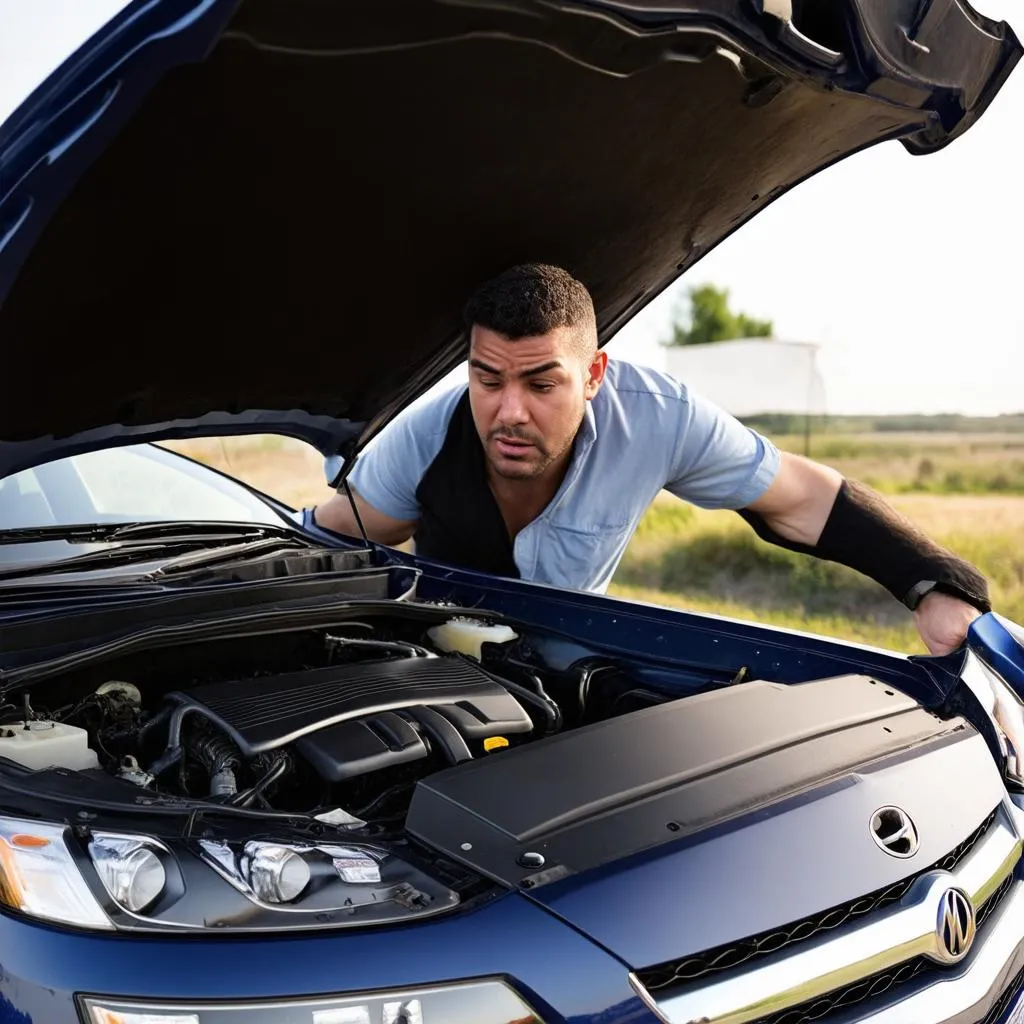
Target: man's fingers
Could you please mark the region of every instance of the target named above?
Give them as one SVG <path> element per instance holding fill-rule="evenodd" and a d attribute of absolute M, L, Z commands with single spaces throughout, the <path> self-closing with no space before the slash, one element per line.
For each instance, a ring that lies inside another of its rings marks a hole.
<path fill-rule="evenodd" d="M 915 619 L 919 633 L 930 653 L 934 655 L 948 654 L 962 645 L 965 640 L 970 625 L 981 613 L 974 607 L 952 596 L 933 591 L 925 597 L 915 612 Z"/>

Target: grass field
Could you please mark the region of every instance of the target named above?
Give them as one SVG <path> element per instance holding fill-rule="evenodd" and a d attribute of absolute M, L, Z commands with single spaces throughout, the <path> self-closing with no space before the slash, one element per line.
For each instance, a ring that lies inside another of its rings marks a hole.
<path fill-rule="evenodd" d="M 761 542 L 737 515 L 694 509 L 666 495 L 650 509 L 632 541 L 611 588 L 618 596 L 761 621 L 909 652 L 924 653 L 909 613 L 875 583 L 844 567 L 797 555 Z M 973 562 L 989 577 L 996 608 L 1020 622 L 1024 616 L 1024 497 L 898 495 L 889 497 L 894 505 L 939 541 Z"/>
<path fill-rule="evenodd" d="M 887 494 L 911 493 L 1024 495 L 1024 433 L 1005 433 L 971 434 L 940 432 L 874 432 L 865 434 L 811 437 L 811 456 L 829 464 Z M 798 435 L 770 435 L 783 449 L 803 453 L 804 438 Z"/>
<path fill-rule="evenodd" d="M 765 622 L 909 652 L 923 652 L 909 613 L 876 584 L 843 567 L 793 554 L 761 542 L 736 514 L 695 509 L 665 495 L 651 507 L 631 543 L 610 590 L 620 597 Z M 813 456 L 885 492 L 895 506 L 939 541 L 976 564 L 990 579 L 996 608 L 1017 621 L 1024 621 L 1024 434 L 878 432 L 850 435 L 827 435 L 811 439 Z M 168 444 L 297 507 L 325 501 L 332 493 L 324 483 L 320 456 L 303 444 L 276 436 Z M 781 435 L 772 438 L 789 450 L 802 451 L 802 437 Z"/>

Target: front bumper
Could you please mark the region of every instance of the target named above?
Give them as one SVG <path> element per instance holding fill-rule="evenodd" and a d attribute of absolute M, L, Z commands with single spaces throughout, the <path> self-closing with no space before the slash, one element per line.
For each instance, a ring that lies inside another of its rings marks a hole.
<path fill-rule="evenodd" d="M 258 1019 L 273 1024 L 306 1024 L 311 999 L 442 985 L 461 979 L 494 979 L 509 985 L 545 1024 L 656 1024 L 670 1018 L 631 987 L 628 967 L 524 897 L 509 894 L 469 913 L 403 928 L 326 936 L 221 940 L 200 936 L 174 939 L 84 935 L 0 917 L 0 1024 L 81 1024 L 76 997 L 86 994 L 167 1007 L 277 1004 L 278 1015 L 261 1013 Z M 1016 1003 L 1024 971 L 1024 870 L 1019 863 L 1010 888 L 969 957 L 958 966 L 931 974 L 926 981 L 828 1015 L 831 1024 L 1003 1024 Z"/>
<path fill-rule="evenodd" d="M 523 897 L 509 894 L 471 912 L 407 927 L 345 934 L 222 940 L 199 936 L 166 939 L 77 934 L 0 916 L 0 1024 L 81 1024 L 75 995 L 87 994 L 148 1003 L 289 1002 L 324 996 L 441 985 L 462 979 L 503 979 L 548 1024 L 657 1024 L 629 986 L 627 967 Z M 279 1024 L 308 1023 L 283 1006 Z"/>

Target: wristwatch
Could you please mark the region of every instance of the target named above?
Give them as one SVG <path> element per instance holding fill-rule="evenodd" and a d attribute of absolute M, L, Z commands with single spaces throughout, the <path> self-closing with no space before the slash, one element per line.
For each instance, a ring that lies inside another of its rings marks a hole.
<path fill-rule="evenodd" d="M 944 581 L 922 580 L 916 584 L 908 591 L 903 600 L 906 607 L 912 611 L 916 610 L 927 595 L 935 590 L 956 598 L 973 607 L 983 614 L 991 611 L 991 605 L 986 595 L 980 596 L 952 583 Z"/>
<path fill-rule="evenodd" d="M 914 585 L 907 593 L 902 601 L 908 609 L 912 611 L 916 610 L 925 596 L 935 590 L 938 585 L 937 581 L 931 580 L 923 580 Z"/>

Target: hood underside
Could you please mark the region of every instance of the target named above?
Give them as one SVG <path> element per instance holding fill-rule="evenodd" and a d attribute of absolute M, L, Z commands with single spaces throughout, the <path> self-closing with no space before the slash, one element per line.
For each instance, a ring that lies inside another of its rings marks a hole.
<path fill-rule="evenodd" d="M 744 1 L 688 4 L 465 0 L 152 0 L 132 5 L 34 94 L 0 131 L 0 475 L 76 451 L 147 438 L 260 431 L 291 433 L 332 454 L 355 445 L 462 358 L 461 307 L 480 280 L 520 261 L 561 263 L 582 279 L 594 295 L 602 342 L 689 266 L 762 207 L 812 173 L 872 143 L 899 137 L 913 153 L 939 148 L 978 118 L 1019 57 L 1020 44 L 1006 26 L 985 21 L 957 0 L 853 0 L 795 8 L 796 24 Z"/>

